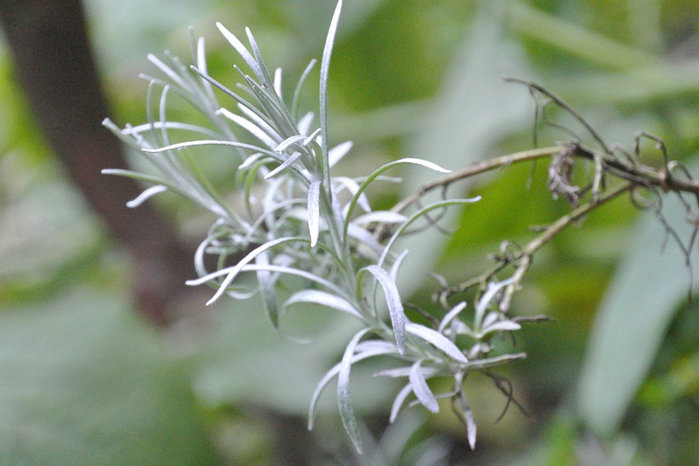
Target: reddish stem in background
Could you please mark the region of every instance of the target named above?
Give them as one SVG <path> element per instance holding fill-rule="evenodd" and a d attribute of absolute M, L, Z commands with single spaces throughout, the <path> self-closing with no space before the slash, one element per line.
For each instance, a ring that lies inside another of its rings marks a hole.
<path fill-rule="evenodd" d="M 167 323 L 166 308 L 173 297 L 185 290 L 184 281 L 194 275 L 190 251 L 181 244 L 174 226 L 149 204 L 130 211 L 123 204 L 139 194 L 140 189 L 135 182 L 119 178 L 102 176 L 99 171 L 104 168 L 122 168 L 126 165 L 121 146 L 100 124 L 108 112 L 86 32 L 83 8 L 79 0 L 2 0 L 0 4 L 0 20 L 13 56 L 17 78 L 24 89 L 32 111 L 51 147 L 65 167 L 67 172 L 104 223 L 109 232 L 130 250 L 136 268 L 133 289 L 142 311 L 150 321 L 162 325 Z"/>

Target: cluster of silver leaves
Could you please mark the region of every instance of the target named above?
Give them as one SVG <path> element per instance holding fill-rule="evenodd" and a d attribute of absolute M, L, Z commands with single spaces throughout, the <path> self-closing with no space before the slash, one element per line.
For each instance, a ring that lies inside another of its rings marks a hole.
<path fill-rule="evenodd" d="M 290 100 L 282 95 L 282 69 L 271 73 L 265 65 L 253 35 L 246 29 L 249 48 L 221 24 L 216 26 L 241 57 L 251 74 L 236 67 L 242 79 L 234 91 L 208 76 L 203 39 L 191 40 L 195 66 L 185 66 L 177 58 L 148 56 L 162 77 L 148 77 L 147 123 L 121 129 L 107 119 L 104 124 L 128 144 L 138 148 L 157 170 L 155 175 L 111 169 L 103 173 L 132 177 L 153 185 L 128 205 L 134 208 L 154 194 L 173 190 L 213 213 L 217 218 L 194 256 L 198 278 L 187 283 L 191 285 L 207 284 L 217 289 L 209 303 L 227 295 L 237 300 L 260 296 L 269 321 L 276 327 L 288 306 L 309 303 L 354 316 L 363 326 L 348 342 L 342 358 L 320 381 L 310 401 L 309 428 L 313 426 L 315 407 L 323 388 L 337 377 L 337 399 L 342 422 L 356 450 L 362 451 L 359 430 L 348 389 L 352 365 L 377 356 L 395 358 L 398 366 L 378 372 L 379 376 L 407 379 L 405 385 L 397 394 L 390 413 L 391 422 L 410 398 L 434 414 L 440 410 L 439 398 L 450 398 L 455 412 L 466 428 L 469 445 L 475 446 L 476 426 L 462 386 L 466 375 L 473 370 L 485 370 L 525 356 L 521 353 L 488 358 L 492 336 L 520 329 L 520 325 L 500 311 L 497 304 L 510 280 L 491 282 L 476 300 L 472 312 L 463 312 L 467 304 L 461 301 L 430 327 L 408 319 L 396 282 L 401 263 L 408 251 L 398 251 L 398 240 L 414 222 L 426 219 L 431 211 L 478 200 L 474 199 L 440 200 L 406 215 L 395 212 L 372 210 L 365 192 L 369 185 L 386 179 L 384 172 L 408 163 L 441 173 L 449 171 L 422 159 L 405 158 L 383 165 L 365 177 L 353 178 L 332 173 L 334 165 L 351 150 L 351 141 L 328 147 L 327 84 L 333 43 L 343 1 L 335 9 L 320 63 L 319 126 L 314 127 L 314 113 L 296 114 L 300 89 L 316 61 L 306 67 Z M 198 146 L 226 146 L 237 168 L 236 182 L 245 204 L 239 213 L 226 204 L 203 174 L 191 152 Z M 187 102 L 210 123 L 206 127 L 168 119 L 168 97 L 173 94 Z M 454 380 L 448 393 L 434 393 L 427 380 L 444 376 Z M 289 277 L 293 277 L 294 291 L 281 302 L 277 290 Z M 217 270 L 207 270 L 206 256 L 217 256 Z M 244 274 L 256 278 L 254 287 L 241 278 Z M 229 109 L 220 104 L 217 95 L 234 105 Z M 377 225 L 391 234 L 376 235 Z M 230 266 L 231 256 L 240 259 Z M 257 140 L 251 144 L 240 140 Z"/>

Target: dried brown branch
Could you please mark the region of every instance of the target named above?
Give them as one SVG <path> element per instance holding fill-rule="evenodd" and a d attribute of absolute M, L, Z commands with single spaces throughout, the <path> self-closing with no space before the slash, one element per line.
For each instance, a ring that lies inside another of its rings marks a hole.
<path fill-rule="evenodd" d="M 514 78 L 507 77 L 503 79 L 507 82 L 512 82 L 526 85 L 532 93 L 535 91 L 545 96 L 562 108 L 575 118 L 578 122 L 582 124 L 593 138 L 597 141 L 607 154 L 611 154 L 612 152 L 608 145 L 604 141 L 597 131 L 573 108 L 562 99 L 536 83 L 526 81 Z"/>

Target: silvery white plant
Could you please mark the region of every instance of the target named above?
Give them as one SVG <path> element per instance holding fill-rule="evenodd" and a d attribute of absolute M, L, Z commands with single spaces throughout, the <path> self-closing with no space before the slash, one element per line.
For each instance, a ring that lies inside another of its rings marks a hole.
<path fill-rule="evenodd" d="M 213 213 L 217 217 L 194 257 L 198 278 L 187 283 L 191 285 L 209 284 L 217 288 L 209 304 L 226 295 L 236 299 L 248 299 L 259 294 L 269 321 L 277 327 L 280 315 L 292 304 L 310 303 L 353 316 L 363 326 L 348 342 L 341 360 L 324 375 L 311 397 L 308 426 L 312 429 L 316 404 L 325 386 L 336 377 L 339 412 L 345 429 L 357 451 L 363 449 L 349 391 L 350 372 L 355 363 L 378 356 L 394 357 L 398 365 L 376 375 L 407 380 L 396 396 L 389 416 L 392 423 L 410 397 L 432 413 L 440 411 L 440 398 L 451 398 L 453 409 L 465 427 L 470 447 L 475 447 L 476 425 L 462 385 L 470 371 L 483 370 L 525 357 L 522 353 L 490 357 L 492 336 L 520 329 L 520 325 L 499 309 L 498 303 L 512 280 L 491 280 L 476 299 L 473 311 L 465 313 L 466 301 L 446 310 L 444 316 L 430 327 L 407 319 L 397 284 L 398 271 L 407 252 L 398 249 L 398 240 L 415 221 L 425 220 L 431 211 L 476 201 L 472 199 L 441 200 L 416 209 L 412 214 L 373 210 L 365 192 L 372 183 L 385 179 L 384 172 L 409 163 L 440 173 L 449 172 L 433 163 L 412 157 L 387 163 L 363 178 L 353 178 L 333 173 L 334 165 L 352 149 L 349 141 L 329 148 L 327 109 L 329 67 L 342 4 L 339 0 L 332 18 L 320 65 L 318 127 L 313 126 L 314 113 L 297 114 L 300 89 L 316 61 L 311 62 L 301 76 L 292 97 L 282 96 L 282 70 L 268 71 L 251 31 L 246 29 L 249 48 L 221 24 L 216 26 L 249 68 L 251 75 L 236 67 L 242 79 L 235 92 L 208 75 L 203 38 L 193 41 L 194 66 L 186 66 L 170 55 L 164 61 L 150 54 L 149 58 L 163 76 L 148 78 L 147 123 L 120 129 L 108 119 L 103 123 L 126 143 L 139 149 L 158 171 L 154 176 L 126 170 L 107 169 L 104 173 L 131 177 L 153 185 L 127 205 L 134 208 L 151 196 L 168 190 L 181 194 Z M 199 168 L 190 149 L 200 146 L 223 146 L 230 148 L 245 206 L 239 213 L 226 204 Z M 168 119 L 168 97 L 173 93 L 185 100 L 210 123 L 207 127 Z M 441 376 L 453 379 L 450 391 L 435 394 L 427 381 Z M 281 303 L 276 292 L 288 276 L 296 277 L 292 294 Z M 205 255 L 218 257 L 218 270 L 206 270 Z M 246 287 L 239 278 L 247 273 L 257 278 L 254 288 Z M 259 141 L 255 144 L 245 143 L 235 136 L 241 132 Z M 235 265 L 227 265 L 227 259 L 237 254 L 242 258 Z M 227 107 L 219 103 L 217 95 L 225 98 Z M 157 109 L 151 102 L 158 98 Z"/>

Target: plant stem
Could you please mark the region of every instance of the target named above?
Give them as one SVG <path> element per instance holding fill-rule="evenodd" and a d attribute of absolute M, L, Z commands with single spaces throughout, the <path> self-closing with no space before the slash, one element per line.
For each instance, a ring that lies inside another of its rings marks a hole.
<path fill-rule="evenodd" d="M 396 204 L 391 210 L 397 212 L 401 212 L 411 205 L 418 201 L 424 194 L 437 188 L 448 185 L 456 181 L 489 171 L 496 168 L 509 165 L 520 162 L 528 161 L 551 156 L 568 149 L 566 145 L 558 145 L 549 147 L 535 149 L 513 153 L 475 163 L 470 166 L 452 173 L 422 186 L 413 194 L 405 198 Z"/>
<path fill-rule="evenodd" d="M 658 187 L 665 191 L 677 191 L 688 192 L 699 196 L 699 183 L 692 179 L 683 179 L 672 176 L 669 172 L 670 167 L 666 166 L 659 170 L 642 164 L 638 164 L 634 166 L 628 165 L 615 158 L 596 153 L 579 145 L 575 145 L 573 155 L 591 160 L 598 156 L 602 155 L 602 161 L 609 171 L 614 175 L 641 186 L 650 185 Z"/>
<path fill-rule="evenodd" d="M 498 168 L 518 163 L 549 157 L 567 151 L 572 155 L 593 161 L 597 158 L 601 158 L 601 162 L 611 173 L 636 185 L 658 187 L 666 191 L 677 191 L 688 192 L 699 196 L 699 182 L 689 179 L 682 179 L 671 175 L 667 167 L 657 169 L 641 164 L 631 166 L 614 157 L 593 151 L 584 147 L 576 142 L 563 145 L 559 145 L 512 153 L 475 163 L 470 166 L 435 180 L 422 186 L 414 193 L 395 204 L 391 211 L 401 212 L 418 201 L 427 193 L 437 188 L 446 186 L 454 182 Z"/>

